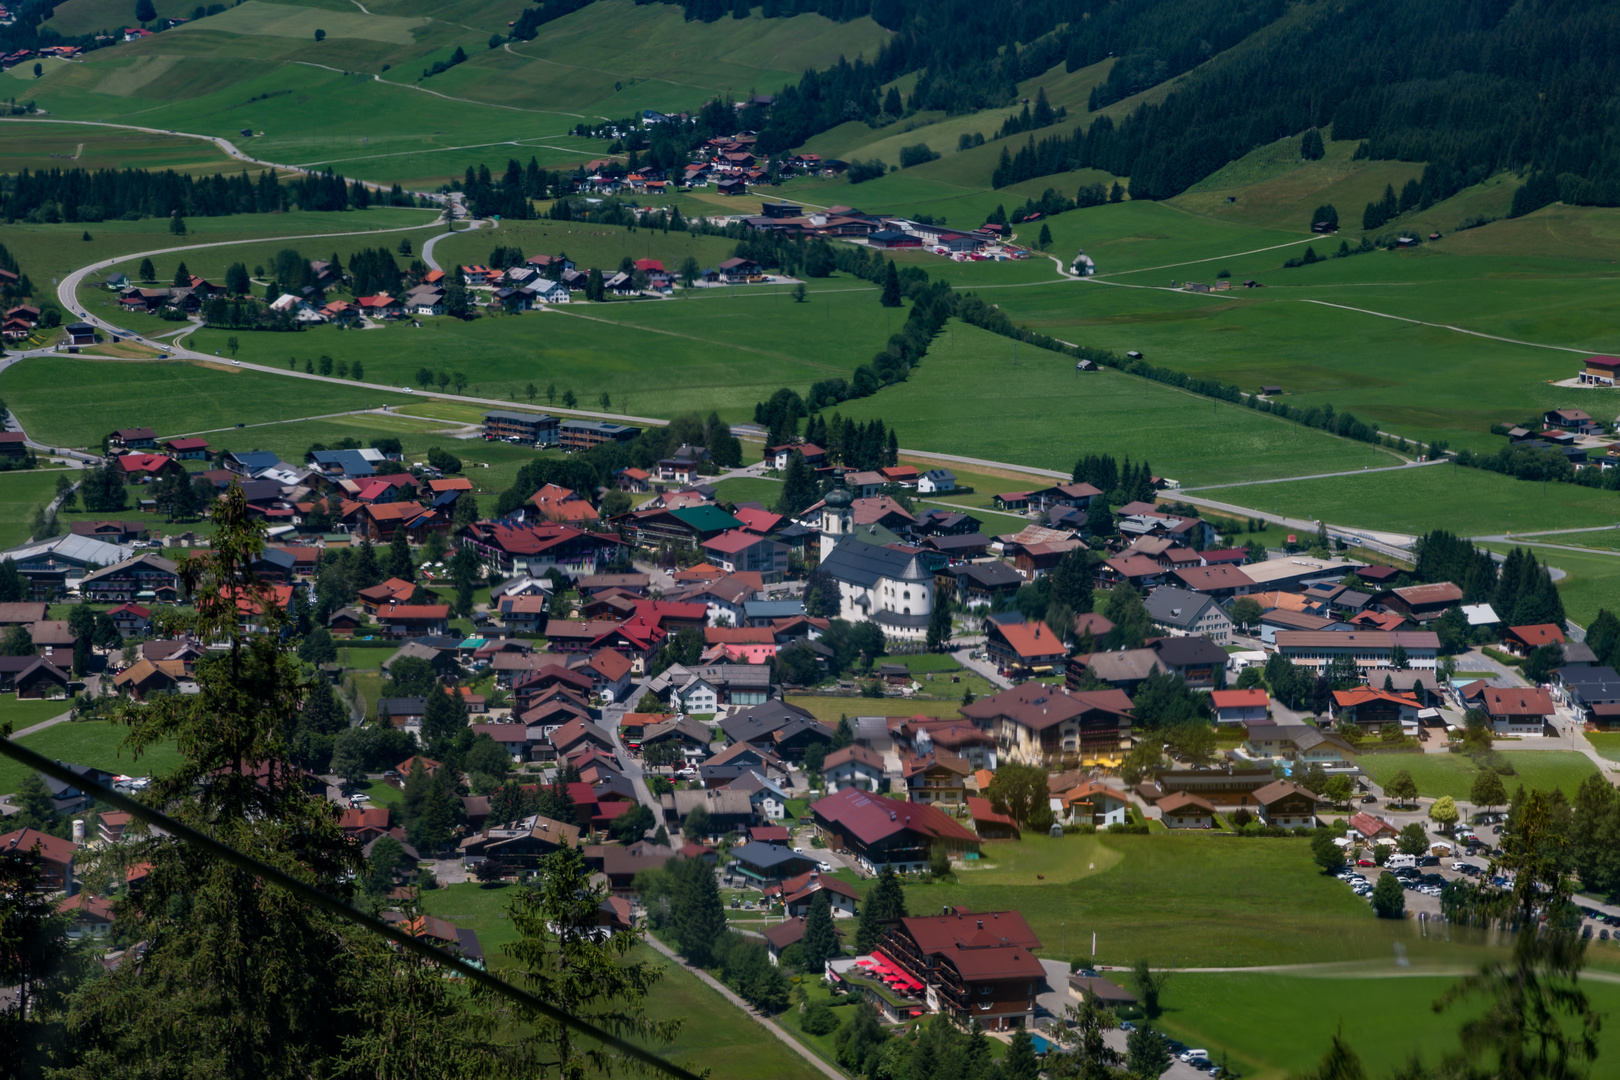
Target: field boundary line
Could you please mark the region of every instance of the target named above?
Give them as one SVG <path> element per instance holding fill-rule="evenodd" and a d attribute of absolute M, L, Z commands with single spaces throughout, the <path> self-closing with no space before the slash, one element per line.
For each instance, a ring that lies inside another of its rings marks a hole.
<path fill-rule="evenodd" d="M 1313 304 L 1340 309 L 1421 326 L 1444 329 L 1457 333 L 1511 344 L 1588 355 L 1593 355 L 1593 350 L 1531 342 L 1472 330 L 1449 324 L 1435 323 L 1322 300 L 1301 299 L 1296 302 Z"/>

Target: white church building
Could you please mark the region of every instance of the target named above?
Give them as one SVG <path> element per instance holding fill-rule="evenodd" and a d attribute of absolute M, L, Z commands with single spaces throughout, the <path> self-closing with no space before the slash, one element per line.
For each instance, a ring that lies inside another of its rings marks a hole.
<path fill-rule="evenodd" d="M 853 623 L 870 619 L 881 627 L 886 637 L 904 640 L 924 640 L 933 603 L 934 577 L 917 555 L 863 541 L 854 531 L 851 492 L 840 484 L 827 494 L 821 516 L 820 569 L 837 582 L 840 594 L 840 617 Z"/>

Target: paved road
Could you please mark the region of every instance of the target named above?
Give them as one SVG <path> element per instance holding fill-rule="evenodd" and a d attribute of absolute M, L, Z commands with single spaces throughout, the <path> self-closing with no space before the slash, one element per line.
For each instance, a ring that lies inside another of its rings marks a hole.
<path fill-rule="evenodd" d="M 727 987 L 702 970 L 688 964 L 653 935 L 648 934 L 645 939 L 647 943 L 671 961 L 696 975 L 699 979 L 753 1019 L 792 1050 L 831 1080 L 848 1080 L 847 1074 L 842 1072 L 807 1048 L 773 1020 L 756 1010 Z"/>

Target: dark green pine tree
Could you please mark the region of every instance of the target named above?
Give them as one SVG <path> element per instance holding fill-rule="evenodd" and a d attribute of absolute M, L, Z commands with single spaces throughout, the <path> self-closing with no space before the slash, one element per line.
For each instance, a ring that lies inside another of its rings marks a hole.
<path fill-rule="evenodd" d="M 897 308 L 902 304 L 900 285 L 897 272 L 893 262 L 889 260 L 885 271 L 880 302 L 884 307 Z"/>
<path fill-rule="evenodd" d="M 891 866 L 885 864 L 874 887 L 868 895 L 861 911 L 856 936 L 856 950 L 858 954 L 869 953 L 880 941 L 885 923 L 908 915 L 903 885 Z"/>
<path fill-rule="evenodd" d="M 813 472 L 800 453 L 795 452 L 789 456 L 788 466 L 784 472 L 783 483 L 775 508 L 776 513 L 789 517 L 796 516 L 816 501 L 819 494 L 819 488 Z"/>
<path fill-rule="evenodd" d="M 384 566 L 384 573 L 391 578 L 396 578 L 409 582 L 415 582 L 415 567 L 406 530 L 402 528 L 396 528 Z"/>
<path fill-rule="evenodd" d="M 840 954 L 841 948 L 831 914 L 829 898 L 825 890 L 818 889 L 811 897 L 805 923 L 804 935 L 800 943 L 807 971 L 817 973 L 822 971 L 825 961 Z"/>

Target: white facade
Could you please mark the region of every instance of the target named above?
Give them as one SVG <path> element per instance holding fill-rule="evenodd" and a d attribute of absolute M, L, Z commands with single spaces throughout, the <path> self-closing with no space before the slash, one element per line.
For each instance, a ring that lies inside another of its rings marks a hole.
<path fill-rule="evenodd" d="M 857 760 L 850 760 L 826 770 L 824 777 L 827 793 L 831 794 L 850 788 L 856 788 L 862 791 L 877 793 L 882 789 L 884 778 L 883 772 Z"/>
<path fill-rule="evenodd" d="M 718 693 L 715 687 L 700 678 L 694 678 L 692 682 L 674 692 L 672 704 L 677 704 L 681 710 L 687 713 L 712 714 L 718 711 Z"/>

